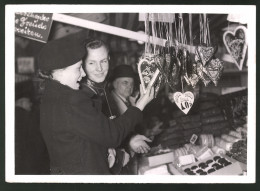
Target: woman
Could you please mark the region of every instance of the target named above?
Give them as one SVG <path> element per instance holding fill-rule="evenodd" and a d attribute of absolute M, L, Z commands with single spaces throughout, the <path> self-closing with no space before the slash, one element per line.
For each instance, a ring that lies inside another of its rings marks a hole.
<path fill-rule="evenodd" d="M 79 90 L 79 86 L 78 82 L 86 75 L 82 68 L 82 60 L 86 53 L 86 50 L 83 41 L 85 35 L 73 34 L 46 44 L 39 56 L 39 68 L 44 71 L 49 71 L 49 78 L 46 83 L 45 92 L 42 98 L 41 109 L 41 131 L 48 149 L 50 158 L 51 174 L 109 174 L 109 167 L 107 159 L 107 150 L 118 146 L 125 137 L 133 130 L 135 125 L 142 120 L 142 114 L 141 110 L 153 99 L 154 95 L 153 88 L 149 87 L 148 93 L 142 94 L 135 107 L 131 107 L 119 118 L 112 120 L 105 117 L 102 113 L 100 108 L 101 104 L 99 100 L 95 98 L 95 90 L 90 88 L 86 91 Z M 87 73 L 90 80 L 98 83 L 103 82 L 107 74 L 107 70 L 97 71 L 89 69 Z M 95 51 L 91 55 L 100 58 L 87 64 L 91 65 L 95 65 L 98 60 L 97 67 L 108 67 L 108 58 L 103 58 L 105 51 L 102 47 L 99 53 Z"/>

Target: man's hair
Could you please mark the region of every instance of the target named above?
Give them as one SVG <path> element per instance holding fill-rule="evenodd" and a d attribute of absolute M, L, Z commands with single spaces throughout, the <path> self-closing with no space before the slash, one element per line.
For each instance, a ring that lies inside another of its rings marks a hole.
<path fill-rule="evenodd" d="M 88 48 L 91 49 L 95 49 L 99 48 L 103 46 L 105 47 L 108 53 L 109 53 L 109 50 L 107 45 L 104 41 L 97 39 L 90 39 L 88 40 L 87 41 L 85 46 L 86 50 L 86 53 L 84 57 L 83 58 L 83 64 L 85 64 L 85 61 L 88 55 Z"/>
<path fill-rule="evenodd" d="M 105 42 L 101 40 L 97 39 L 91 39 L 87 41 L 86 44 L 86 49 L 90 48 L 91 49 L 95 49 L 99 48 L 103 46 L 107 49 L 108 52 L 109 50 Z"/>

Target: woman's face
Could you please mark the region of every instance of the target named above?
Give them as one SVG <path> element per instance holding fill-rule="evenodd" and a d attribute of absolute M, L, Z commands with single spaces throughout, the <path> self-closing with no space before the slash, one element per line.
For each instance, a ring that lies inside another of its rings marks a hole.
<path fill-rule="evenodd" d="M 107 49 L 103 46 L 100 47 L 95 49 L 93 49 L 87 48 L 88 54 L 88 55 L 85 61 L 85 65 L 84 69 L 89 79 L 97 83 L 100 83 L 104 81 L 107 75 L 109 67 L 109 58 Z"/>
<path fill-rule="evenodd" d="M 53 79 L 58 80 L 61 84 L 66 85 L 74 89 L 78 90 L 79 88 L 79 82 L 82 78 L 82 77 L 86 76 L 86 75 L 82 67 L 82 61 L 77 62 L 77 63 L 63 69 L 61 69 L 54 71 L 53 75 Z"/>

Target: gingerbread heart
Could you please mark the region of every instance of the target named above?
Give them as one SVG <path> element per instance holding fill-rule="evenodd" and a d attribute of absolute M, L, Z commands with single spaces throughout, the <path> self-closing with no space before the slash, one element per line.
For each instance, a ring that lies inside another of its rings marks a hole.
<path fill-rule="evenodd" d="M 169 75 L 168 76 L 169 82 L 174 86 L 178 85 L 178 84 L 180 80 L 180 70 L 181 64 L 178 58 L 174 56 L 172 56 L 171 59 L 170 66 L 168 70 Z"/>
<path fill-rule="evenodd" d="M 139 62 L 138 65 L 138 71 L 140 79 L 144 92 L 145 94 L 146 92 L 146 90 L 149 84 L 153 85 L 157 78 L 160 72 L 155 63 L 155 61 L 152 57 L 148 57 L 142 57 Z"/>
<path fill-rule="evenodd" d="M 192 63 L 192 72 L 189 76 L 189 81 L 193 88 L 195 88 L 197 83 L 198 83 L 199 79 L 199 76 L 197 74 L 197 64 L 196 63 Z"/>
<path fill-rule="evenodd" d="M 210 61 L 216 52 L 217 51 L 217 47 L 209 46 L 207 46 L 201 45 L 196 48 L 196 53 L 199 57 L 204 67 L 209 61 Z"/>
<path fill-rule="evenodd" d="M 220 78 L 223 72 L 224 66 L 223 67 L 223 62 L 221 61 L 217 58 L 218 59 L 212 59 L 209 64 L 205 67 L 203 67 L 203 71 L 211 80 L 215 85 L 216 87 L 218 83 L 218 81 Z"/>
<path fill-rule="evenodd" d="M 205 87 L 208 86 L 208 85 L 210 82 L 211 81 L 209 77 L 203 72 L 203 68 L 204 68 L 201 62 L 199 61 L 197 61 L 197 74 L 200 79 L 201 79 L 205 86 Z"/>
<path fill-rule="evenodd" d="M 246 28 L 247 27 L 242 26 L 240 26 L 236 28 L 234 32 L 228 31 L 226 31 L 223 35 L 223 40 L 227 50 L 229 54 L 230 54 L 239 70 L 242 70 L 243 65 L 246 54 L 247 48 Z"/>
<path fill-rule="evenodd" d="M 194 102 L 194 96 L 192 92 L 188 91 L 184 93 L 184 94 L 180 92 L 175 92 L 173 95 L 174 101 L 181 111 L 182 111 L 186 114 L 188 113 L 192 106 Z"/>

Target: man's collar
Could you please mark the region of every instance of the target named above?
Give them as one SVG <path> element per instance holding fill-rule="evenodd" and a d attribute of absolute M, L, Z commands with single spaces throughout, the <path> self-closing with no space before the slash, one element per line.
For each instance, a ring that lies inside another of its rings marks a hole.
<path fill-rule="evenodd" d="M 121 101 L 127 102 L 127 99 L 122 96 L 119 94 L 114 91 L 116 90 L 112 90 L 113 93 L 121 99 L 123 100 Z"/>

